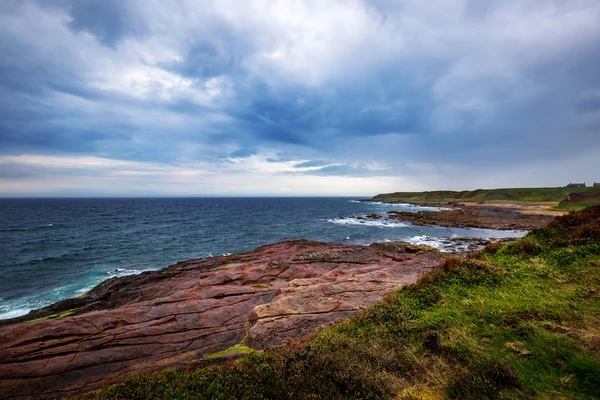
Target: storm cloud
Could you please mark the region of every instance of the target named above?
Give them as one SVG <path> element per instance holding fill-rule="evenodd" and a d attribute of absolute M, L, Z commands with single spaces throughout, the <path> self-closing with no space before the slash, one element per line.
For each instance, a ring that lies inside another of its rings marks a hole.
<path fill-rule="evenodd" d="M 600 4 L 593 0 L 466 1 L 284 1 L 34 0 L 11 0 L 0 3 L 0 195 L 172 195 L 233 194 L 237 195 L 350 194 L 370 195 L 385 191 L 504 186 L 559 186 L 571 181 L 600 181 Z"/>

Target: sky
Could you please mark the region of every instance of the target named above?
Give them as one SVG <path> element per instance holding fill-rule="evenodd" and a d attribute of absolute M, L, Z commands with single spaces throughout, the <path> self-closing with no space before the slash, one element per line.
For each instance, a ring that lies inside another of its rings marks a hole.
<path fill-rule="evenodd" d="M 596 0 L 439 0 L 303 1 L 115 0 L 1 0 L 0 5 L 0 196 L 176 196 L 229 195 L 240 196 L 371 195 L 394 191 L 559 186 L 572 182 L 600 182 L 600 2 Z"/>

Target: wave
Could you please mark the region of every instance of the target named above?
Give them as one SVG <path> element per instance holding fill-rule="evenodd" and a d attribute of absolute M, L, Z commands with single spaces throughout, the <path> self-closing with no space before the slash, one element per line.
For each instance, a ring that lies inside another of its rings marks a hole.
<path fill-rule="evenodd" d="M 134 275 L 139 274 L 143 272 L 151 270 L 152 269 L 137 269 L 131 268 L 133 269 L 123 268 L 117 268 L 111 271 L 107 271 L 106 273 L 112 277 L 120 277 L 130 275 Z"/>
<path fill-rule="evenodd" d="M 0 229 L 0 232 L 7 232 L 22 231 L 26 231 L 30 229 L 29 227 L 24 227 L 22 228 L 8 228 Z"/>
<path fill-rule="evenodd" d="M 414 204 L 404 203 L 388 203 L 376 201 L 368 201 L 350 200 L 349 203 L 358 203 L 362 204 L 375 205 L 389 207 L 399 207 L 407 209 L 406 211 L 437 211 L 450 210 L 452 209 L 447 207 L 429 206 L 423 206 Z"/>
<path fill-rule="evenodd" d="M 416 245 L 427 245 L 437 249 L 443 251 L 444 247 L 450 243 L 451 243 L 447 238 L 431 237 L 424 235 L 420 235 L 418 236 L 414 236 L 406 239 L 407 242 Z"/>
<path fill-rule="evenodd" d="M 79 296 L 84 294 L 88 292 L 93 289 L 93 288 L 98 285 L 92 285 L 76 290 L 75 294 L 76 293 Z"/>
<path fill-rule="evenodd" d="M 155 269 L 149 268 L 136 269 L 134 268 L 117 268 L 110 271 L 106 271 L 106 273 L 109 277 L 108 279 L 127 276 L 140 274 L 147 271 L 151 271 Z M 95 279 L 90 284 L 90 282 L 84 287 L 76 290 L 75 293 L 78 297 L 79 296 L 88 292 L 101 283 L 105 279 Z"/>
<path fill-rule="evenodd" d="M 42 229 L 52 227 L 55 225 L 51 223 L 30 227 L 16 227 L 4 228 L 0 229 L 0 232 L 12 232 L 25 231 Z"/>
<path fill-rule="evenodd" d="M 5 319 L 7 319 L 19 317 L 25 315 L 31 311 L 31 309 L 15 309 L 6 312 L 0 313 L 0 320 Z"/>
<path fill-rule="evenodd" d="M 27 265 L 33 263 L 40 263 L 52 261 L 57 261 L 74 260 L 78 257 L 82 255 L 82 252 L 88 249 L 78 250 L 80 249 L 56 255 L 49 256 L 36 258 L 21 262 L 16 265 Z"/>
<path fill-rule="evenodd" d="M 435 237 L 423 235 L 419 235 L 417 236 L 409 237 L 402 240 L 411 244 L 416 245 L 426 245 L 436 249 L 443 253 L 466 252 L 470 250 L 469 246 L 473 242 L 467 241 L 461 243 L 451 240 L 451 238 L 443 237 Z M 485 246 L 477 246 L 482 248 Z"/>
<path fill-rule="evenodd" d="M 351 217 L 347 218 L 342 218 L 328 219 L 327 222 L 343 225 L 373 226 L 378 227 L 384 228 L 385 227 L 396 228 L 410 226 L 405 223 L 392 221 L 388 220 L 378 220 L 362 219 Z"/>
<path fill-rule="evenodd" d="M 490 240 L 513 237 L 515 236 L 505 236 L 465 237 L 461 237 L 454 235 L 451 237 L 439 237 L 423 235 L 418 235 L 402 239 L 405 241 L 414 245 L 427 245 L 436 249 L 442 252 L 466 252 L 479 250 L 483 249 Z"/>
<path fill-rule="evenodd" d="M 34 296 L 28 296 L 12 300 L 3 300 L 0 306 L 0 320 L 14 318 L 24 315 L 33 310 L 39 309 L 63 299 L 82 295 L 90 291 L 104 280 L 112 278 L 138 274 L 152 269 L 118 268 L 110 271 L 106 271 L 106 275 L 102 276 L 97 276 L 86 281 L 59 287 L 39 293 Z"/>
<path fill-rule="evenodd" d="M 374 204 L 389 207 L 398 207 L 407 208 L 407 211 L 437 211 L 450 210 L 452 209 L 447 207 L 431 206 L 424 206 L 412 204 L 404 203 L 393 203 L 373 202 L 369 202 L 369 204 Z"/>

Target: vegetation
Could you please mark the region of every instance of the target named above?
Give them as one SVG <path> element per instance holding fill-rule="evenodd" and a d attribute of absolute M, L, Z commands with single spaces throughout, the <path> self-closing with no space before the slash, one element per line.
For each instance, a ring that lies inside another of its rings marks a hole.
<path fill-rule="evenodd" d="M 553 203 L 555 205 L 566 199 L 569 194 L 576 193 L 586 194 L 600 196 L 600 187 L 573 188 L 557 187 L 555 188 L 515 188 L 493 189 L 479 189 L 471 191 L 438 191 L 416 192 L 398 192 L 386 194 L 380 194 L 374 197 L 373 200 L 384 201 L 447 202 L 467 202 L 508 203 L 543 204 Z M 561 209 L 582 208 L 591 205 L 600 203 L 600 200 L 596 199 L 596 202 L 578 205 L 574 204 L 570 205 L 566 205 Z"/>
<path fill-rule="evenodd" d="M 28 320 L 24 320 L 23 322 L 33 322 L 48 319 L 55 319 L 65 317 L 70 315 L 80 310 L 80 308 L 75 308 L 67 310 L 51 314 L 41 317 Z"/>
<path fill-rule="evenodd" d="M 600 190 L 590 190 L 590 191 L 578 193 L 572 193 L 570 194 L 556 206 L 556 209 L 561 210 L 580 210 L 593 205 L 600 204 Z M 596 187 L 595 189 L 600 189 Z"/>
<path fill-rule="evenodd" d="M 211 360 L 223 358 L 228 358 L 242 354 L 249 354 L 254 352 L 254 350 L 246 346 L 242 342 L 222 351 L 211 354 L 204 357 L 205 360 Z"/>
<path fill-rule="evenodd" d="M 600 398 L 600 205 L 557 218 L 550 226 L 533 231 L 521 240 L 503 246 L 496 244 L 468 257 L 451 257 L 415 284 L 396 292 L 372 308 L 346 321 L 303 340 L 290 347 L 260 353 L 252 352 L 243 359 L 192 371 L 168 371 L 129 379 L 125 382 L 82 397 L 86 399 L 274 399 L 288 398 L 309 399 L 522 399 L 579 399 Z"/>

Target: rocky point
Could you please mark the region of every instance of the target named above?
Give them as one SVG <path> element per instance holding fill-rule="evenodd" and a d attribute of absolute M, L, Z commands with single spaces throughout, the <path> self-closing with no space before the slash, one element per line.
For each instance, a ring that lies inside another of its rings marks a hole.
<path fill-rule="evenodd" d="M 104 385 L 121 381 L 128 376 L 169 368 L 178 369 L 198 366 L 215 360 L 215 356 L 236 354 L 222 351 L 241 343 L 256 349 L 266 349 L 326 327 L 374 304 L 391 292 L 414 282 L 438 263 L 442 255 L 433 249 L 399 242 L 373 244 L 368 246 L 321 243 L 299 240 L 264 246 L 247 253 L 181 262 L 161 270 L 107 281 L 80 298 L 69 299 L 13 320 L 3 321 L 0 329 L 0 399 L 59 398 L 96 389 Z"/>

